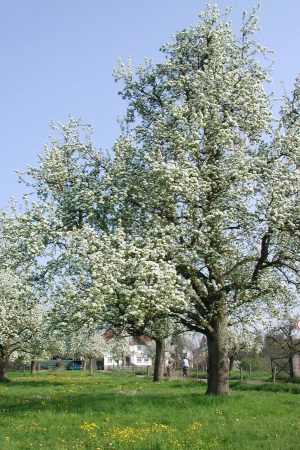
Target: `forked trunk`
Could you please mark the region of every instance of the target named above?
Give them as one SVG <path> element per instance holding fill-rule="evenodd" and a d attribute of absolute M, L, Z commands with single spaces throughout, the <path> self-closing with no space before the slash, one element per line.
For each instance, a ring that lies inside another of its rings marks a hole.
<path fill-rule="evenodd" d="M 165 353 L 165 339 L 161 339 L 157 338 L 159 339 L 154 339 L 156 344 L 155 362 L 154 367 L 154 372 L 153 381 L 159 381 L 157 382 L 163 381 L 164 377 L 164 373 Z"/>
<path fill-rule="evenodd" d="M 214 331 L 207 331 L 208 361 L 208 385 L 206 393 L 208 394 L 221 395 L 229 395 L 229 373 L 228 350 L 228 338 L 227 319 L 225 314 L 223 317 L 219 317 L 213 320 L 212 326 Z"/>

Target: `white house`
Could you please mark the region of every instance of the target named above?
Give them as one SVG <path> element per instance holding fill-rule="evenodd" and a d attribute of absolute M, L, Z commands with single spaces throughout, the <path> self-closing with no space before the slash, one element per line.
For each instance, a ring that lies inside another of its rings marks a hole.
<path fill-rule="evenodd" d="M 130 346 L 132 354 L 131 359 L 131 365 L 138 367 L 152 366 L 152 353 L 153 351 L 151 347 L 152 342 L 149 338 L 141 337 L 140 338 L 134 337 L 130 342 Z"/>
<path fill-rule="evenodd" d="M 134 368 L 147 369 L 148 366 L 152 366 L 153 343 L 151 339 L 143 336 L 139 337 L 131 337 L 125 336 L 118 340 L 115 345 L 112 345 L 111 351 L 107 352 L 102 360 L 97 360 L 97 368 L 101 370 L 110 370 L 116 368 Z M 110 342 L 110 338 L 108 336 L 108 342 Z"/>

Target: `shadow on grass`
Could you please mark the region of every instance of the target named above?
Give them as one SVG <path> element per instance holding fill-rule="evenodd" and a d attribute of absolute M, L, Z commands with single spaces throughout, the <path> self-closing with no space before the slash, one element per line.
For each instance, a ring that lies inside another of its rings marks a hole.
<path fill-rule="evenodd" d="M 164 411 L 166 421 L 168 416 L 173 416 L 175 412 L 187 410 L 188 411 L 195 406 L 202 408 L 208 407 L 212 405 L 219 406 L 230 400 L 226 397 L 213 397 L 204 395 L 206 386 L 196 392 L 193 383 L 186 385 L 186 392 L 184 393 L 177 391 L 178 385 L 166 383 L 159 392 L 155 392 L 151 389 L 143 393 L 143 390 L 135 392 L 134 389 L 126 391 L 120 389 L 104 387 L 106 392 L 92 393 L 59 393 L 39 395 L 39 391 L 36 392 L 32 391 L 25 397 L 12 396 L 6 399 L 3 405 L 6 411 L 6 415 L 12 416 L 25 414 L 29 411 L 32 413 L 48 412 L 82 414 L 91 413 L 111 415 L 117 411 L 121 411 L 131 417 L 139 411 L 139 414 L 152 417 L 159 416 Z"/>
<path fill-rule="evenodd" d="M 9 373 L 9 382 L 8 386 L 15 386 L 32 388 L 43 387 L 53 387 L 69 385 L 71 382 L 76 383 L 80 382 L 84 383 L 90 381 L 90 376 L 85 372 L 80 371 L 76 372 L 72 372 L 71 374 L 67 371 L 54 371 L 52 372 L 38 372 L 31 374 L 26 373 L 14 372 Z"/>
<path fill-rule="evenodd" d="M 50 381 L 51 380 L 46 380 L 30 379 L 26 378 L 28 379 L 10 379 L 8 384 L 5 386 L 9 387 L 29 387 L 27 388 L 34 387 L 34 388 L 39 387 L 63 386 L 66 384 L 65 383 L 58 380 L 54 380 Z M 4 386 L 6 385 L 4 384 L 0 384 L 0 386 Z"/>

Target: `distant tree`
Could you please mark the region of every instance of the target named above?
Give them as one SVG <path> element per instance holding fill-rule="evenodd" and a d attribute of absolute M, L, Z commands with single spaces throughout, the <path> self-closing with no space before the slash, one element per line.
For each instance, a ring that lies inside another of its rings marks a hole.
<path fill-rule="evenodd" d="M 16 359 L 23 362 L 25 364 L 30 364 L 31 373 L 35 372 L 37 363 L 40 367 L 40 362 L 44 360 L 52 359 L 53 355 L 65 353 L 62 347 L 60 336 L 52 332 L 50 326 L 49 317 L 44 305 L 40 305 L 35 318 L 35 332 L 30 335 L 25 341 L 14 350 L 9 359 Z"/>
<path fill-rule="evenodd" d="M 124 329 L 138 335 L 144 334 L 155 340 L 157 349 L 155 361 L 154 380 L 163 379 L 165 345 L 164 341 L 173 329 L 173 320 L 168 311 L 163 305 L 170 301 L 179 305 L 183 298 L 184 283 L 178 277 L 174 268 L 165 260 L 166 244 L 132 236 L 124 231 L 114 211 L 116 205 L 109 179 L 111 163 L 93 148 L 90 128 L 71 118 L 67 125 L 51 125 L 60 137 L 51 140 L 51 147 L 46 148 L 44 158 L 39 154 L 39 168 L 28 167 L 26 183 L 34 190 L 36 197 L 30 218 L 31 234 L 43 243 L 45 260 L 44 266 L 40 265 L 40 282 L 44 284 L 49 293 L 51 313 L 51 318 L 54 328 L 65 331 L 98 324 L 120 332 Z"/>
<path fill-rule="evenodd" d="M 254 328 L 250 328 L 244 325 L 240 325 L 238 326 L 230 327 L 228 334 L 228 347 L 229 367 L 229 371 L 233 370 L 233 367 L 235 359 L 242 351 L 247 353 L 252 352 L 259 353 L 263 347 L 262 339 L 259 339 L 260 336 Z"/>
<path fill-rule="evenodd" d="M 67 341 L 68 345 L 66 351 L 68 355 L 72 357 L 72 359 L 78 359 L 84 361 L 88 360 L 88 364 L 89 374 L 92 375 L 93 373 L 93 359 L 99 357 L 103 357 L 108 350 L 108 346 L 102 331 L 96 329 L 92 329 L 88 327 L 83 327 L 76 332 L 69 333 Z"/>
<path fill-rule="evenodd" d="M 54 290 L 51 297 L 54 302 L 52 312 L 55 317 L 54 321 L 66 327 L 78 327 L 93 323 L 100 323 L 108 330 L 121 333 L 125 331 L 134 336 L 146 336 L 154 340 L 156 344 L 156 351 L 154 367 L 154 381 L 161 381 L 164 375 L 165 339 L 176 329 L 176 324 L 168 312 L 168 305 L 171 300 L 176 305 L 184 304 L 184 294 L 185 284 L 178 279 L 176 271 L 169 263 L 164 261 L 165 250 L 163 245 L 156 246 L 152 241 L 143 240 L 143 249 L 132 239 L 127 241 L 126 236 L 120 228 L 115 234 L 104 234 L 100 236 L 90 227 L 85 225 L 79 230 L 74 230 L 65 237 L 66 247 L 62 254 L 63 259 L 68 262 L 61 271 L 55 270 Z"/>
<path fill-rule="evenodd" d="M 273 356 L 280 355 L 290 356 L 300 353 L 300 340 L 299 333 L 295 326 L 297 319 L 295 318 L 291 317 L 281 321 L 268 332 L 265 337 L 265 344 Z"/>
<path fill-rule="evenodd" d="M 122 366 L 125 366 L 126 362 L 126 358 L 132 356 L 132 350 L 130 345 L 131 337 L 123 334 L 124 335 L 114 336 L 108 340 L 108 347 L 107 351 L 118 364 L 121 363 Z"/>
<path fill-rule="evenodd" d="M 41 315 L 41 311 L 40 306 L 36 304 L 33 294 L 20 278 L 13 274 L 8 270 L 0 270 L 0 321 L 1 325 L 0 336 L 0 381 L 7 381 L 7 366 L 10 355 L 17 352 L 24 352 L 28 347 L 31 340 L 38 334 Z"/>
<path fill-rule="evenodd" d="M 44 308 L 43 307 L 45 300 L 43 294 L 36 285 L 34 280 L 35 276 L 35 263 L 32 254 L 37 254 L 39 243 L 34 241 L 33 237 L 19 231 L 22 227 L 16 217 L 8 215 L 6 211 L 0 212 L 0 325 L 0 381 L 7 381 L 7 367 L 10 356 L 19 352 L 27 352 L 32 350 L 31 343 L 39 335 Z M 27 250 L 23 252 L 25 245 Z"/>
<path fill-rule="evenodd" d="M 172 339 L 172 347 L 171 345 L 172 353 L 172 358 L 176 363 L 177 367 L 181 367 L 181 361 L 184 356 L 187 356 L 191 363 L 198 362 L 197 360 L 200 356 L 200 346 L 202 339 L 202 335 L 199 335 L 199 333 L 189 332 L 180 332 L 182 333 L 173 334 Z"/>

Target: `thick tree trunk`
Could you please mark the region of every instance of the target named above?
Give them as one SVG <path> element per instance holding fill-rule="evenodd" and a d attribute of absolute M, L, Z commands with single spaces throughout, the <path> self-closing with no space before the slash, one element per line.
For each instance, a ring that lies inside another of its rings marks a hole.
<path fill-rule="evenodd" d="M 223 317 L 215 318 L 212 323 L 212 330 L 207 330 L 208 360 L 208 385 L 206 393 L 208 394 L 221 395 L 229 395 L 229 374 L 228 351 L 228 338 L 227 319 L 225 313 Z"/>
<path fill-rule="evenodd" d="M 7 375 L 8 360 L 8 356 L 7 347 L 4 345 L 0 345 L 0 382 L 7 382 L 9 381 Z"/>
<path fill-rule="evenodd" d="M 0 382 L 6 382 L 8 381 L 7 374 L 7 361 L 3 360 L 0 360 Z"/>
<path fill-rule="evenodd" d="M 156 344 L 156 351 L 155 355 L 154 372 L 153 381 L 159 381 L 157 382 L 163 381 L 164 377 L 164 372 L 165 352 L 165 340 L 163 339 L 154 339 Z"/>

